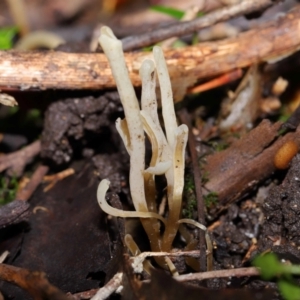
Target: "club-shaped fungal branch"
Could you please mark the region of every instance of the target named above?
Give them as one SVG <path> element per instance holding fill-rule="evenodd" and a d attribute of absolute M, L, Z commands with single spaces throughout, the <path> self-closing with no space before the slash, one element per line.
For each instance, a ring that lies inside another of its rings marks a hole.
<path fill-rule="evenodd" d="M 106 27 L 102 27 L 101 34 L 99 41 L 110 63 L 113 76 L 115 80 L 124 110 L 129 134 L 130 146 L 130 186 L 132 193 L 131 195 L 136 211 L 148 211 L 145 199 L 145 193 L 144 188 L 143 175 L 145 164 L 145 140 L 142 120 L 140 114 L 140 108 L 131 82 L 129 77 L 128 72 L 123 55 L 122 44 L 114 35 L 110 28 Z"/>

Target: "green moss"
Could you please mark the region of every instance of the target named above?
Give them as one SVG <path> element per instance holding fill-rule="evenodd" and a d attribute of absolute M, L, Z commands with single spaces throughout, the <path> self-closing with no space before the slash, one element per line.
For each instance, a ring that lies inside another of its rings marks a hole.
<path fill-rule="evenodd" d="M 209 180 L 209 172 L 207 171 L 203 171 L 202 174 L 202 184 L 206 184 Z"/>
<path fill-rule="evenodd" d="M 218 200 L 218 193 L 216 192 L 209 192 L 208 194 L 204 196 L 204 198 L 205 206 L 209 208 L 210 207 L 217 204 Z"/>
<path fill-rule="evenodd" d="M 197 205 L 196 199 L 195 192 L 194 178 L 193 178 L 192 174 L 188 174 L 185 178 L 184 192 L 183 193 L 185 201 L 184 202 L 184 207 L 182 211 L 182 214 L 184 218 L 191 218 L 193 217 L 193 213 L 196 209 Z"/>
<path fill-rule="evenodd" d="M 197 207 L 196 197 L 191 197 L 189 198 L 188 198 L 185 204 L 185 208 L 183 208 L 182 213 L 184 218 L 188 218 L 191 219 L 193 218 L 193 214 Z"/>
<path fill-rule="evenodd" d="M 195 192 L 195 188 L 194 179 L 191 173 L 185 176 L 185 182 L 183 194 L 184 200 L 184 206 L 182 212 L 184 218 L 193 218 L 193 214 L 194 212 L 197 208 L 197 201 Z M 218 198 L 218 194 L 215 192 L 210 192 L 210 193 L 205 196 L 204 195 L 204 200 L 206 207 L 210 207 L 212 205 L 217 203 Z M 209 179 L 209 174 L 207 171 L 203 171 L 202 174 L 202 184 L 208 183 Z"/>
<path fill-rule="evenodd" d="M 228 148 L 229 146 L 229 144 L 223 141 L 219 141 L 219 142 L 214 141 L 210 143 L 210 144 L 215 151 L 218 152 L 222 151 Z"/>
<path fill-rule="evenodd" d="M 3 176 L 0 180 L 0 205 L 3 205 L 8 203 L 14 200 L 15 199 L 19 184 L 17 179 L 16 177 L 8 178 Z"/>
<path fill-rule="evenodd" d="M 185 178 L 184 190 L 187 191 L 194 191 L 195 189 L 194 180 L 192 174 L 188 174 Z"/>

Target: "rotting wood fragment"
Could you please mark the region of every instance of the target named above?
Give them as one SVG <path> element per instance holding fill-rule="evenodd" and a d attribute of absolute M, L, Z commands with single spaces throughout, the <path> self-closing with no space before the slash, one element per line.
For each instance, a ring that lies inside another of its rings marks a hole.
<path fill-rule="evenodd" d="M 25 269 L 3 264 L 0 264 L 0 280 L 8 282 L 20 287 L 29 293 L 34 299 L 39 300 L 66 300 L 70 299 L 64 293 L 54 286 L 50 284 L 46 278 L 46 274 L 42 272 L 32 271 Z"/>
<path fill-rule="evenodd" d="M 258 28 L 242 33 L 237 37 L 215 42 L 208 42 L 193 46 L 165 51 L 165 55 L 174 90 L 175 100 L 180 100 L 186 92 L 187 88 L 192 86 L 199 80 L 218 75 L 231 70 L 244 67 L 270 59 L 290 54 L 298 50 L 300 43 L 299 27 L 300 7 L 296 7 L 294 10 L 282 17 L 264 24 Z M 57 52 L 30 52 L 2 51 L 0 55 L 0 87 L 20 89 L 95 89 L 114 88 L 115 84 L 106 57 L 102 54 L 76 54 Z M 141 82 L 139 77 L 138 70 L 143 60 L 152 55 L 146 52 L 124 54 L 133 86 L 140 86 Z M 187 79 L 182 83 L 182 78 Z"/>
<path fill-rule="evenodd" d="M 212 192 L 216 192 L 218 196 L 218 200 L 217 207 L 210 212 L 213 214 L 224 209 L 235 200 L 239 199 L 254 188 L 257 184 L 270 176 L 276 169 L 274 163 L 274 157 L 279 148 L 287 141 L 292 140 L 299 146 L 300 144 L 300 128 L 293 132 L 287 134 L 283 136 L 277 137 L 281 124 L 278 122 L 272 125 L 269 120 L 263 120 L 260 125 L 225 150 L 214 154 L 207 157 L 207 163 L 204 168 L 204 172 L 207 172 L 210 179 L 205 186 L 205 193 Z"/>

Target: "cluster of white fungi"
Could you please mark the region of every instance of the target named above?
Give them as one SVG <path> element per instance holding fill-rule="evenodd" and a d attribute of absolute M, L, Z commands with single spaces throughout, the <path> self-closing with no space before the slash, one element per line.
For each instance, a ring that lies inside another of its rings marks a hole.
<path fill-rule="evenodd" d="M 179 223 L 185 220 L 180 220 L 182 205 L 182 196 L 184 184 L 185 152 L 188 135 L 188 127 L 183 124 L 178 126 L 176 121 L 171 84 L 167 67 L 161 47 L 155 46 L 153 50 L 154 61 L 147 59 L 143 61 L 140 70 L 142 85 L 141 109 L 127 71 L 121 42 L 115 36 L 110 28 L 103 26 L 99 40 L 102 48 L 109 61 L 125 113 L 125 119 L 116 121 L 116 126 L 130 157 L 130 170 L 129 181 L 132 200 L 136 211 L 125 211 L 114 208 L 108 204 L 105 198 L 106 193 L 109 188 L 109 181 L 104 179 L 100 182 L 97 193 L 98 202 L 102 210 L 108 214 L 119 217 L 139 217 L 149 238 L 152 251 L 160 251 L 169 252 L 172 248 L 172 244 L 179 228 Z M 168 211 L 162 217 L 157 210 L 155 178 L 158 175 L 165 175 L 167 184 L 167 191 Z M 156 83 L 157 77 L 160 87 L 162 112 L 165 134 L 160 123 L 157 110 Z M 153 150 L 149 167 L 145 169 L 145 132 L 150 142 Z M 165 258 L 157 261 L 162 265 L 171 263 Z M 199 225 L 202 229 L 207 230 L 204 226 Z"/>

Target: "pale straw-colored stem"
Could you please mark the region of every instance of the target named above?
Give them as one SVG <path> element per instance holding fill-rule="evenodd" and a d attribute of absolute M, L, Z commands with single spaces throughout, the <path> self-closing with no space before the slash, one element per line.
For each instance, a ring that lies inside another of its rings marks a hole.
<path fill-rule="evenodd" d="M 128 72 L 125 62 L 121 41 L 118 40 L 113 33 L 110 28 L 104 26 L 101 30 L 101 34 L 99 41 L 102 48 L 110 63 L 114 79 L 115 79 L 118 90 L 123 107 L 130 137 L 130 145 L 131 149 L 130 162 L 130 180 L 129 178 L 132 201 L 135 207 L 136 211 L 147 211 L 148 209 L 146 204 L 144 188 L 144 180 L 143 175 L 145 163 L 144 161 L 145 155 L 145 141 L 142 121 L 140 115 L 140 109 Z"/>
<path fill-rule="evenodd" d="M 173 186 L 168 187 L 168 198 L 170 198 L 170 194 L 172 195 L 172 199 L 168 199 L 169 203 L 169 214 L 165 231 L 163 236 L 162 247 L 162 251 L 168 251 L 172 248 L 172 244 L 178 230 L 178 221 L 181 215 L 182 201 L 182 195 L 184 184 L 185 154 L 185 150 L 187 142 L 188 136 L 188 127 L 183 124 L 177 128 L 174 133 L 175 139 L 175 143 L 173 149 L 172 172 L 174 180 Z M 173 189 L 171 192 L 171 187 Z"/>
<path fill-rule="evenodd" d="M 158 78 L 159 79 L 161 95 L 162 111 L 164 122 L 167 139 L 168 142 L 171 147 L 175 144 L 175 130 L 177 129 L 177 125 L 175 111 L 174 106 L 172 89 L 167 67 L 166 62 L 164 58 L 163 52 L 161 48 L 156 45 L 153 49 L 153 55 L 155 60 Z"/>

